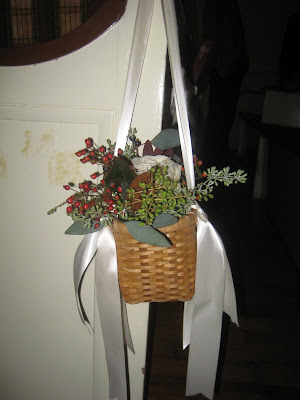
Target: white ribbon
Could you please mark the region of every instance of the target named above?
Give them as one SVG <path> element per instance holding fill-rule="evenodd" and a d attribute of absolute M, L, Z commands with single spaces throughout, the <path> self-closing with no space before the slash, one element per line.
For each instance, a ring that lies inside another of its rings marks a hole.
<path fill-rule="evenodd" d="M 195 205 L 197 217 L 197 256 L 195 293 L 193 299 L 185 303 L 183 334 L 183 349 L 190 344 L 186 390 L 186 396 L 202 393 L 209 398 L 213 397 L 220 342 L 223 310 L 228 314 L 233 322 L 237 324 L 237 317 L 235 293 L 230 269 L 222 241 L 200 207 Z M 78 308 L 82 320 L 90 330 L 90 325 L 81 301 L 80 290 L 84 273 L 96 253 L 96 277 L 97 299 L 105 347 L 109 378 L 110 398 L 127 400 L 126 370 L 124 352 L 124 343 L 133 350 L 124 300 L 120 298 L 118 282 L 116 249 L 111 227 L 105 227 L 99 232 L 86 235 L 77 250 L 74 262 L 74 282 Z M 174 89 L 179 132 L 188 187 L 193 188 L 195 183 L 191 141 L 181 68 L 177 31 L 176 14 L 173 0 L 162 0 Z M 137 16 L 121 116 L 115 152 L 120 148 L 124 149 L 136 98 L 151 22 L 153 7 L 153 0 L 139 0 Z"/>
<path fill-rule="evenodd" d="M 175 8 L 173 0 L 162 0 L 162 4 L 168 44 L 170 64 L 171 70 L 175 101 L 177 120 L 182 152 L 183 162 L 185 169 L 186 180 L 188 189 L 193 189 L 195 185 L 194 167 L 193 160 L 193 156 L 188 116 L 184 85 L 183 81 L 179 46 L 178 39 L 178 31 Z"/>
<path fill-rule="evenodd" d="M 235 293 L 230 268 L 222 241 L 200 207 L 195 205 L 197 216 L 197 253 L 196 272 L 195 293 L 192 299 L 185 303 L 183 331 L 183 349 L 190 345 L 189 354 L 186 387 L 186 396 L 202 393 L 211 400 L 213 398 L 220 343 L 222 323 L 222 315 L 224 310 L 229 316 L 234 323 L 238 324 Z"/>
<path fill-rule="evenodd" d="M 134 350 L 129 327 L 125 300 L 121 298 L 118 281 L 116 247 L 111 227 L 104 227 L 100 231 L 86 235 L 77 249 L 74 260 L 74 279 L 75 291 L 79 313 L 82 321 L 88 328 L 91 333 L 92 329 L 82 303 L 80 290 L 85 273 L 96 253 L 95 273 L 96 279 L 96 294 L 106 356 L 109 380 L 109 387 L 110 399 L 127 400 L 127 388 L 125 354 L 124 344 L 128 346 L 134 354 Z"/>
<path fill-rule="evenodd" d="M 129 129 L 130 129 L 132 117 L 141 75 L 150 29 L 154 4 L 154 0 L 139 0 L 132 45 L 124 94 L 121 114 L 120 118 L 114 155 L 117 155 L 119 149 L 124 149 L 125 147 Z"/>

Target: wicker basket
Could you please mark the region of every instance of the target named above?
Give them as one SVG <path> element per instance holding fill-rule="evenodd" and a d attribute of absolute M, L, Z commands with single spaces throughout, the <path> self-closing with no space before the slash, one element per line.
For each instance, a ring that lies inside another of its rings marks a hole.
<path fill-rule="evenodd" d="M 194 293 L 195 282 L 196 252 L 196 219 L 194 213 L 190 213 L 179 220 L 176 224 L 158 229 L 168 237 L 173 244 L 169 247 L 158 247 L 139 242 L 132 237 L 123 223 L 114 219 L 113 228 L 116 244 L 118 264 L 118 275 L 121 292 L 126 302 L 133 304 L 144 302 L 186 301 L 191 299 Z"/>

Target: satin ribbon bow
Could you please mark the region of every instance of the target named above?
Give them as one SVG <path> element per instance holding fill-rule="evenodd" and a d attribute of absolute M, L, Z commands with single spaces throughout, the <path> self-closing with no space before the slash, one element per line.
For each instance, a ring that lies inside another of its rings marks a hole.
<path fill-rule="evenodd" d="M 229 315 L 234 323 L 238 324 L 235 295 L 230 268 L 221 239 L 199 206 L 195 204 L 194 208 L 197 216 L 197 255 L 195 293 L 192 299 L 185 303 L 183 331 L 183 349 L 190 345 L 186 389 L 186 395 L 192 395 L 200 393 L 211 399 L 213 395 L 219 350 L 223 310 Z M 84 275 L 92 259 L 96 256 L 96 282 L 97 300 L 105 348 L 108 370 L 110 390 L 110 398 L 116 397 L 120 400 L 127 400 L 126 371 L 124 352 L 124 343 L 134 352 L 130 333 L 125 303 L 120 294 L 118 282 L 117 261 L 116 249 L 112 229 L 108 226 L 97 232 L 86 235 L 76 251 L 74 263 L 74 281 L 78 308 L 82 320 L 90 330 L 90 325 L 81 300 L 80 291 Z"/>

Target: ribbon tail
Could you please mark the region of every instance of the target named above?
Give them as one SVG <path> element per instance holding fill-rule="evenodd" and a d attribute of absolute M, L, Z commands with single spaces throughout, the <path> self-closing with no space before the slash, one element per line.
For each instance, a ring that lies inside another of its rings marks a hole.
<path fill-rule="evenodd" d="M 189 346 L 191 338 L 192 321 L 194 310 L 194 303 L 192 298 L 190 301 L 186 301 L 184 305 L 183 324 L 183 350 Z"/>
<path fill-rule="evenodd" d="M 82 321 L 87 327 L 90 333 L 92 333 L 93 329 L 89 321 L 86 313 L 83 306 L 81 298 L 81 289 L 83 280 L 85 273 L 93 258 L 97 250 L 98 236 L 98 232 L 94 232 L 86 235 L 78 247 L 75 254 L 73 268 L 75 293 L 77 305 L 80 317 Z"/>
<path fill-rule="evenodd" d="M 235 291 L 230 267 L 226 254 L 225 255 L 225 283 L 224 304 L 224 312 L 230 317 L 232 322 L 239 326 L 238 320 L 237 309 Z"/>
<path fill-rule="evenodd" d="M 127 385 L 125 352 L 123 326 L 123 322 L 126 317 L 122 320 L 122 302 L 119 289 L 117 267 L 117 259 L 115 243 L 113 233 L 111 227 L 105 227 L 99 232 L 98 243 L 98 251 L 96 255 L 96 293 L 105 349 L 108 372 L 109 380 L 109 387 L 110 399 L 116 398 L 119 400 L 127 400 Z"/>
<path fill-rule="evenodd" d="M 128 317 L 126 303 L 123 297 L 121 295 L 122 318 L 123 327 L 124 337 L 124 342 L 127 347 L 131 350 L 134 355 L 135 353 L 131 333 L 130 331 Z"/>
<path fill-rule="evenodd" d="M 229 266 L 223 244 L 217 233 L 204 214 L 200 207 L 197 206 L 197 253 L 196 276 L 195 293 L 193 299 L 185 306 L 189 313 L 189 308 L 193 309 L 193 315 L 185 317 L 186 323 L 190 323 L 191 327 L 186 329 L 190 331 L 190 344 L 187 377 L 186 392 L 187 396 L 193 395 L 201 393 L 210 399 L 213 398 L 217 366 L 218 362 L 225 294 L 225 285 L 227 285 L 226 308 L 232 315 L 235 319 L 235 299 L 233 285 L 231 286 L 231 276 Z"/>

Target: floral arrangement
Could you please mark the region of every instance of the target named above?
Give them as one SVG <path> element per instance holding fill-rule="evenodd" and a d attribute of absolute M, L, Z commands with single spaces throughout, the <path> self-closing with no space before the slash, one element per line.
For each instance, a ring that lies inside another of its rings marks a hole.
<path fill-rule="evenodd" d="M 115 218 L 125 223 L 131 235 L 140 241 L 159 246 L 169 246 L 170 244 L 158 229 L 162 227 L 176 223 L 178 219 L 189 213 L 195 202 L 206 201 L 213 197 L 213 189 L 220 183 L 229 186 L 234 183 L 245 183 L 247 175 L 241 170 L 231 172 L 228 166 L 219 171 L 214 167 L 203 170 L 201 161 L 194 155 L 194 165 L 196 181 L 196 187 L 191 190 L 187 188 L 184 168 L 181 164 L 181 157 L 173 150 L 181 146 L 178 131 L 174 129 L 167 129 L 162 131 L 151 141 L 147 140 L 143 145 L 138 138 L 136 129 L 130 129 L 124 151 L 118 149 L 118 155 L 114 157 L 115 145 L 107 139 L 107 145 L 97 146 L 92 138 L 86 138 L 85 147 L 75 153 L 83 164 L 89 163 L 101 166 L 101 170 L 92 174 L 89 179 L 82 182 L 77 186 L 71 182 L 64 185 L 64 189 L 71 192 L 70 196 L 62 203 L 47 212 L 52 215 L 59 207 L 67 205 L 66 212 L 72 218 L 73 223 L 65 233 L 70 234 L 85 234 L 97 231 L 108 225 L 112 225 Z M 142 156 L 138 155 L 142 145 L 143 147 Z"/>

